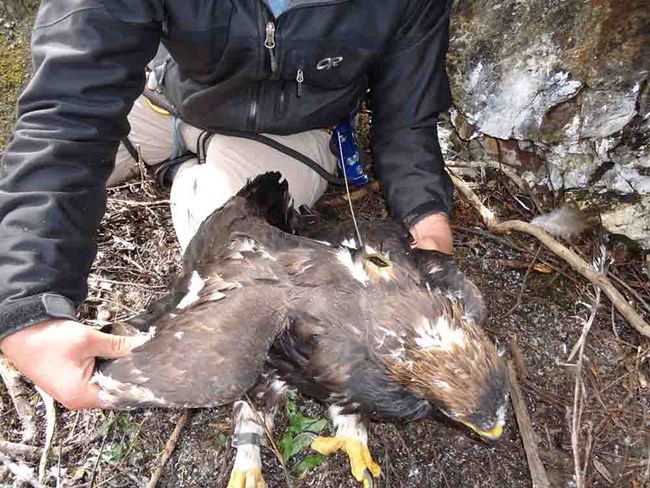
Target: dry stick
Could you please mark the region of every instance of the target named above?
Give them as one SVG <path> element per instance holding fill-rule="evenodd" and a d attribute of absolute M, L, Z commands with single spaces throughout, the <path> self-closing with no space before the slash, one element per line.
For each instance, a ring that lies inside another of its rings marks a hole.
<path fill-rule="evenodd" d="M 19 443 L 15 443 L 7 441 L 0 441 L 0 453 L 14 457 L 23 458 L 27 460 L 32 461 L 40 458 L 42 451 L 39 447 Z"/>
<path fill-rule="evenodd" d="M 53 398 L 39 387 L 36 385 L 36 389 L 42 398 L 44 403 L 46 414 L 46 434 L 45 443 L 39 463 L 38 476 L 38 480 L 41 484 L 45 482 L 47 463 L 51 448 L 56 426 L 56 412 Z"/>
<path fill-rule="evenodd" d="M 511 168 L 510 166 L 493 160 L 489 160 L 485 161 L 465 162 L 463 164 L 471 168 L 479 168 L 488 167 L 499 170 L 503 173 L 522 191 L 527 194 L 537 209 L 537 210 L 541 212 L 543 207 L 542 207 L 541 203 L 527 182 L 517 174 L 516 170 Z M 454 167 L 453 161 L 447 164 L 452 168 Z"/>
<path fill-rule="evenodd" d="M 639 315 L 607 277 L 596 270 L 576 253 L 559 242 L 539 227 L 532 224 L 517 220 L 499 222 L 492 211 L 485 207 L 476 194 L 463 180 L 450 173 L 453 182 L 456 187 L 470 202 L 480 214 L 485 224 L 490 231 L 506 234 L 513 230 L 531 235 L 535 237 L 550 250 L 569 264 L 573 269 L 602 290 L 623 317 L 643 336 L 650 338 L 650 325 Z"/>
<path fill-rule="evenodd" d="M 40 459 L 44 450 L 39 447 L 22 443 L 16 443 L 8 441 L 0 440 L 0 453 L 5 454 L 11 457 L 20 458 L 30 461 L 34 461 Z M 74 446 L 68 446 L 62 449 L 61 454 L 66 455 L 70 452 L 75 449 Z M 51 452 L 50 452 L 49 457 L 59 456 Z"/>
<path fill-rule="evenodd" d="M 507 361 L 508 371 L 510 396 L 519 430 L 524 447 L 528 463 L 532 481 L 533 488 L 550 488 L 550 484 L 544 467 L 540 458 L 535 434 L 533 430 L 531 421 L 528 415 L 524 398 L 518 382 L 515 368 L 512 362 Z"/>
<path fill-rule="evenodd" d="M 35 438 L 37 431 L 35 421 L 35 413 L 34 409 L 27 399 L 29 396 L 21 381 L 20 374 L 4 357 L 0 355 L 0 373 L 10 395 L 23 428 L 22 439 L 25 442 L 30 442 Z"/>
<path fill-rule="evenodd" d="M 509 347 L 517 372 L 519 377 L 520 377 L 525 381 L 529 376 L 528 369 L 522 352 L 519 346 L 516 335 L 509 336 Z"/>
<path fill-rule="evenodd" d="M 537 260 L 539 256 L 540 252 L 542 248 L 541 242 L 532 260 L 529 264 L 522 280 L 522 284 L 516 300 L 513 306 L 505 313 L 498 316 L 495 320 L 498 320 L 507 316 L 510 316 L 519 306 L 524 293 L 526 288 L 527 279 Z"/>
<path fill-rule="evenodd" d="M 38 482 L 33 476 L 33 470 L 27 466 L 21 463 L 17 463 L 13 462 L 10 458 L 3 454 L 0 454 L 0 460 L 3 464 L 15 477 L 17 481 L 25 482 L 34 488 L 45 488 L 42 484 L 38 483 Z"/>
<path fill-rule="evenodd" d="M 591 306 L 591 312 L 588 320 L 584 323 L 582 332 L 577 344 L 577 351 L 578 357 L 576 365 L 576 376 L 574 390 L 573 412 L 572 416 L 571 437 L 577 488 L 583 488 L 585 485 L 585 477 L 586 469 L 589 458 L 589 442 L 585 454 L 585 464 L 584 468 L 581 467 L 579 446 L 580 438 L 581 421 L 584 405 L 584 384 L 582 380 L 582 370 L 584 351 L 587 336 L 596 317 L 599 306 L 601 294 L 601 289 L 595 285 L 595 297 Z M 572 352 L 570 358 L 575 354 Z"/>
<path fill-rule="evenodd" d="M 169 438 L 158 460 L 157 465 L 152 474 L 145 488 L 155 488 L 159 481 L 164 468 L 172 453 L 175 447 L 183 428 L 187 421 L 189 416 L 188 410 L 185 410 L 179 418 L 172 433 Z"/>
<path fill-rule="evenodd" d="M 113 204 L 129 206 L 138 207 L 146 207 L 170 204 L 170 200 L 164 199 L 165 200 L 149 201 L 139 201 L 124 199 L 114 198 L 110 198 L 107 200 L 109 204 Z"/>
<path fill-rule="evenodd" d="M 116 421 L 119 415 L 113 414 L 113 416 L 109 422 L 107 423 L 105 428 L 99 430 L 104 430 L 104 433 L 100 447 L 90 478 L 88 485 L 89 488 L 93 488 L 94 486 L 97 470 L 104 450 L 108 435 L 112 426 Z M 95 441 L 97 437 L 92 440 Z"/>
<path fill-rule="evenodd" d="M 633 288 L 629 285 L 612 270 L 608 271 L 608 276 L 617 283 L 626 289 L 639 304 L 650 314 L 650 304 Z"/>

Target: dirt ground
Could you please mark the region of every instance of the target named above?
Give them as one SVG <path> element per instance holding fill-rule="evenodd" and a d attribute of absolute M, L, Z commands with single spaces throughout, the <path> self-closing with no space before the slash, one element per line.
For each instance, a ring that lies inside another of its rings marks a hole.
<path fill-rule="evenodd" d="M 508 339 L 515 334 L 530 375 L 522 384 L 552 486 L 574 486 L 570 430 L 575 368 L 566 361 L 569 353 L 579 336 L 586 313 L 581 303 L 589 301 L 590 286 L 549 253 L 542 249 L 521 293 L 524 276 L 539 247 L 535 241 L 517 236 L 491 236 L 476 226 L 477 218 L 462 200 L 456 203 L 456 242 L 458 262 L 482 290 L 489 309 L 488 331 L 508 357 Z M 587 486 L 648 487 L 648 443 L 650 436 L 648 387 L 650 347 L 603 302 L 588 340 L 584 365 L 587 400 L 582 424 L 592 440 Z M 90 295 L 81 312 L 86 322 L 95 325 L 126 317 L 144 308 L 147 301 L 163 293 L 179 262 L 165 192 L 157 189 L 145 178 L 109 192 L 108 212 L 99 234 L 99 254 L 90 279 Z M 502 440 L 490 446 L 469 432 L 440 418 L 407 424 L 372 424 L 370 448 L 383 467 L 385 487 L 526 487 L 531 485 L 525 456 L 516 423 L 511 416 Z M 160 410 L 116 414 L 96 411 L 70 412 L 59 409 L 54 451 L 62 454 L 51 462 L 49 486 L 80 487 L 94 486 L 123 487 L 144 486 L 180 413 Z M 211 487 L 226 486 L 235 451 L 229 446 L 230 408 L 193 411 L 158 486 L 170 488 Z M 292 481 L 297 486 L 337 487 L 357 486 L 350 476 L 345 456 L 336 455 Z M 648 281 L 643 275 L 641 258 L 614 241 L 609 245 L 616 260 L 613 270 L 648 301 Z M 5 391 L 0 389 L 0 438 L 19 443 L 21 428 Z M 386 214 L 380 194 L 373 190 L 355 201 L 363 218 L 380 218 Z M 264 472 L 270 488 L 286 486 L 280 465 L 269 448 L 264 449 Z M 500 186 L 508 183 L 493 175 L 497 185 L 490 191 L 489 204 L 500 207 L 505 216 L 510 204 Z M 298 402 L 302 412 L 316 417 L 324 416 L 324 407 L 301 397 Z M 36 445 L 43 443 L 43 408 L 35 394 L 30 399 L 38 410 L 40 431 Z M 346 211 L 335 194 L 326 195 L 323 205 Z M 591 251 L 591 236 L 573 244 L 588 256 Z M 287 418 L 281 418 L 276 433 L 279 438 L 287 425 Z"/>
<path fill-rule="evenodd" d="M 506 357 L 511 357 L 508 342 L 514 335 L 526 362 L 529 377 L 520 379 L 548 474 L 553 487 L 575 487 L 570 431 L 576 366 L 567 359 L 581 332 L 593 291 L 588 283 L 533 239 L 519 235 L 493 236 L 481 229 L 478 216 L 460 199 L 455 208 L 456 255 L 461 266 L 482 290 L 489 310 L 488 331 Z M 650 346 L 623 321 L 604 298 L 587 341 L 583 370 L 586 400 L 582 421 L 582 449 L 589 448 L 587 487 L 650 487 Z M 108 210 L 98 236 L 99 252 L 89 282 L 89 296 L 80 313 L 86 323 L 97 326 L 140 312 L 150 300 L 162 295 L 180 263 L 165 191 L 155 188 L 145 173 L 141 178 L 109 192 Z M 463 428 L 441 418 L 406 424 L 374 423 L 370 432 L 371 451 L 382 466 L 384 487 L 531 487 L 529 471 L 517 424 L 511 414 L 502 440 L 488 445 Z M 61 487 L 144 487 L 181 413 L 173 411 L 153 410 L 123 413 L 93 411 L 71 412 L 59 408 L 46 485 Z M 230 445 L 230 408 L 193 410 L 158 485 L 164 488 L 225 487 L 235 454 Z M 650 286 L 642 255 L 614 237 L 606 243 L 614 262 L 609 273 L 637 309 L 643 311 L 640 302 L 650 303 Z M 488 172 L 477 188 L 486 203 L 503 217 L 532 218 L 517 202 L 527 200 L 501 175 Z M 296 487 L 359 487 L 350 476 L 346 457 L 335 455 L 290 481 Z M 0 384 L 0 440 L 20 443 L 22 429 L 4 385 Z M 374 187 L 354 200 L 358 212 L 365 218 L 382 219 L 388 216 L 379 191 Z M 281 466 L 268 446 L 263 449 L 265 478 L 270 488 L 287 486 Z M 44 406 L 31 386 L 29 400 L 37 411 L 38 436 L 32 445 L 43 446 L 45 433 Z M 571 245 L 590 261 L 593 242 L 600 242 L 598 233 L 589 233 Z M 326 414 L 324 407 L 305 398 L 297 398 L 301 413 L 318 419 Z M 346 205 L 334 191 L 326 195 L 321 204 L 346 216 Z M 0 487 L 14 486 L 14 477 L 0 466 Z M 285 415 L 278 420 L 276 439 L 287 429 L 290 419 Z M 33 470 L 38 462 L 16 455 L 12 459 Z M 304 449 L 295 461 L 310 454 Z M 12 112 L 4 103 L 2 115 Z"/>

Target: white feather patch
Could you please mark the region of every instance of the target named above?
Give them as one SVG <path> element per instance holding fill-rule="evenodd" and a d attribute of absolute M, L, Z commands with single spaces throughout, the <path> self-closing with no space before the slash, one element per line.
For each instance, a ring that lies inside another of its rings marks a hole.
<path fill-rule="evenodd" d="M 555 237 L 561 237 L 568 240 L 579 235 L 590 226 L 580 211 L 568 205 L 565 205 L 551 212 L 534 218 L 530 223 L 538 226 L 548 233 Z"/>
<path fill-rule="evenodd" d="M 322 244 L 327 246 L 331 246 L 332 244 L 330 242 L 321 240 L 317 240 L 315 239 L 314 241 Z"/>
<path fill-rule="evenodd" d="M 336 430 L 336 438 L 342 438 L 355 439 L 366 445 L 368 434 L 365 426 L 361 419 L 361 416 L 357 414 L 342 414 L 342 408 L 335 406 L 329 406 L 329 413 L 333 424 Z"/>
<path fill-rule="evenodd" d="M 440 349 L 445 351 L 449 351 L 455 346 L 464 347 L 466 343 L 467 339 L 462 329 L 451 326 L 450 322 L 444 317 L 438 317 L 434 323 L 423 317 L 421 323 L 416 325 L 415 331 L 418 335 L 415 339 L 416 344 L 422 349 Z"/>
<path fill-rule="evenodd" d="M 233 259 L 242 259 L 243 257 L 242 252 L 249 252 L 258 253 L 264 258 L 272 261 L 276 261 L 277 259 L 269 253 L 264 247 L 260 246 L 257 242 L 253 240 L 248 238 L 244 238 L 244 239 L 233 241 L 229 244 L 229 248 L 234 251 L 230 258 Z M 233 257 L 235 256 L 242 256 L 240 257 Z"/>
<path fill-rule="evenodd" d="M 370 280 L 365 270 L 363 262 L 354 262 L 349 248 L 341 246 L 337 252 L 337 258 L 340 263 L 349 270 L 353 277 L 355 279 L 364 285 Z"/>
<path fill-rule="evenodd" d="M 356 240 L 353 238 L 346 238 L 341 242 L 341 246 L 343 246 L 352 249 L 357 249 L 357 247 Z"/>
<path fill-rule="evenodd" d="M 440 272 L 443 271 L 443 268 L 437 265 L 433 265 L 429 270 L 429 274 L 432 275 Z"/>
<path fill-rule="evenodd" d="M 150 389 L 140 385 L 121 382 L 112 378 L 111 376 L 105 375 L 100 372 L 96 372 L 89 383 L 96 384 L 103 390 L 99 392 L 100 400 L 110 405 L 125 399 L 135 402 L 146 403 L 161 405 L 166 405 L 169 403 L 164 399 L 156 396 Z M 142 377 L 142 372 L 137 369 L 137 375 Z"/>
<path fill-rule="evenodd" d="M 504 401 L 504 404 L 498 408 L 497 413 L 497 426 L 501 426 L 505 425 L 505 419 L 507 407 L 507 395 Z"/>
<path fill-rule="evenodd" d="M 177 306 L 177 309 L 183 309 L 187 307 L 196 301 L 199 297 L 199 292 L 204 288 L 204 282 L 196 271 L 192 275 L 190 280 L 188 293 L 182 299 Z"/>

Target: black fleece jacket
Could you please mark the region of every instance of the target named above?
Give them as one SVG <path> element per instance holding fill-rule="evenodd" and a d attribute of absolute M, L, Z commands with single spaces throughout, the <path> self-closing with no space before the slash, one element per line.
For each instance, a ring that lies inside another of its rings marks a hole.
<path fill-rule="evenodd" d="M 127 115 L 144 86 L 144 68 L 162 43 L 170 54 L 162 89 L 185 121 L 204 130 L 223 128 L 283 135 L 336 124 L 352 111 L 369 87 L 373 112 L 373 146 L 375 170 L 385 189 L 389 205 L 396 218 L 412 223 L 432 212 L 451 212 L 451 184 L 445 172 L 436 132 L 437 114 L 450 106 L 450 94 L 445 68 L 451 0 L 294 0 L 276 20 L 261 0 L 43 0 L 31 39 L 35 74 L 19 101 L 16 131 L 2 159 L 0 183 L 0 337 L 50 317 L 75 318 L 75 308 L 87 295 L 87 277 L 96 252 L 95 235 L 106 204 L 105 183 L 112 169 L 119 141 L 128 134 Z"/>

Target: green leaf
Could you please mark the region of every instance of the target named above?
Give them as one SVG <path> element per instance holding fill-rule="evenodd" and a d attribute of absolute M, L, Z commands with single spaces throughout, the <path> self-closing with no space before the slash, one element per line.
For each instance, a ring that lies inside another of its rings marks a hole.
<path fill-rule="evenodd" d="M 294 466 L 293 471 L 298 475 L 308 470 L 313 469 L 321 465 L 324 459 L 324 456 L 319 454 L 311 454 L 304 457 L 299 463 Z"/>
<path fill-rule="evenodd" d="M 222 446 L 226 446 L 228 443 L 228 435 L 222 432 L 219 432 L 217 437 L 218 441 Z"/>
<path fill-rule="evenodd" d="M 106 416 L 105 417 L 99 429 L 98 436 L 101 437 L 106 435 L 113 422 L 114 415 L 111 411 L 110 414 Z"/>
<path fill-rule="evenodd" d="M 286 432 L 278 442 L 280 452 L 286 463 L 294 453 L 293 436 L 290 432 Z"/>
<path fill-rule="evenodd" d="M 295 434 L 301 431 L 302 417 L 302 415 L 298 413 L 294 416 L 290 418 L 290 422 L 288 428 L 289 431 Z"/>
<path fill-rule="evenodd" d="M 291 418 L 293 417 L 297 414 L 299 414 L 299 410 L 296 401 L 295 397 L 289 397 L 286 402 L 285 406 L 285 410 L 288 417 Z"/>
<path fill-rule="evenodd" d="M 301 423 L 300 428 L 300 432 L 308 432 L 321 433 L 325 428 L 327 424 L 327 420 L 324 418 L 313 418 L 303 417 Z"/>
<path fill-rule="evenodd" d="M 285 404 L 285 411 L 289 421 L 288 425 L 284 433 L 278 442 L 279 451 L 286 463 L 289 463 L 295 456 L 304 451 L 308 450 L 313 440 L 314 434 L 320 434 L 327 427 L 327 420 L 322 417 L 309 417 L 304 415 L 300 410 L 295 397 L 289 397 Z M 322 456 L 313 454 L 309 454 L 297 462 L 293 469 L 297 475 L 322 463 Z"/>
<path fill-rule="evenodd" d="M 130 416 L 127 414 L 120 414 L 118 417 L 117 421 L 116 421 L 118 426 L 127 432 L 131 433 L 132 429 L 132 426 L 130 420 Z"/>
<path fill-rule="evenodd" d="M 104 461 L 113 462 L 113 463 L 118 462 L 121 458 L 124 451 L 124 445 L 120 443 L 116 443 L 109 447 L 105 447 L 102 457 Z"/>

